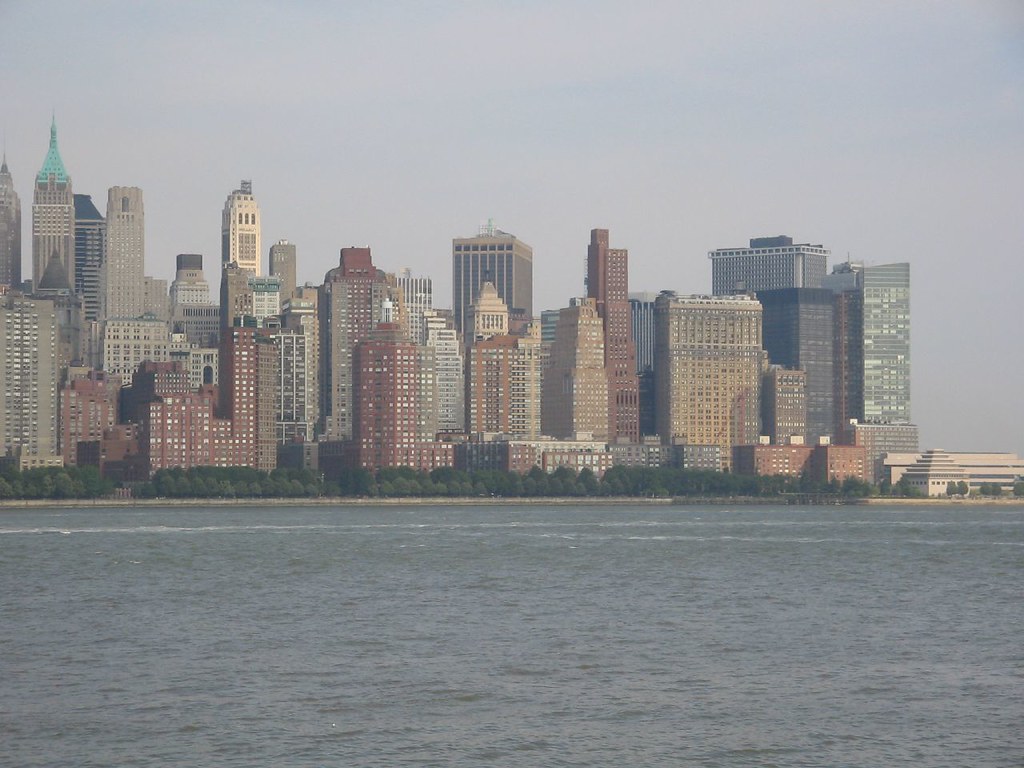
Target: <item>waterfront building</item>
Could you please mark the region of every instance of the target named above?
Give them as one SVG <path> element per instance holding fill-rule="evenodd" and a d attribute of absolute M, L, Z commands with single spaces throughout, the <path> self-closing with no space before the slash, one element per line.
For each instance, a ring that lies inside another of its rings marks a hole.
<path fill-rule="evenodd" d="M 367 338 L 360 340 L 354 347 L 352 358 L 355 401 L 353 431 L 359 466 L 372 471 L 385 467 L 420 466 L 419 444 L 433 442 L 437 429 L 436 386 L 433 349 L 411 342 L 398 323 L 379 323 Z"/>
<path fill-rule="evenodd" d="M 271 246 L 269 254 L 269 275 L 280 278 L 280 295 L 282 303 L 292 297 L 296 288 L 296 275 L 297 265 L 296 246 L 286 240 L 280 240 L 275 244 Z"/>
<path fill-rule="evenodd" d="M 824 483 L 835 481 L 841 482 L 849 478 L 867 482 L 867 470 L 866 453 L 863 446 L 839 445 L 824 443 L 813 446 L 807 470 L 809 479 Z"/>
<path fill-rule="evenodd" d="M 628 250 L 609 248 L 609 230 L 593 229 L 588 247 L 586 284 L 588 297 L 594 299 L 597 312 L 603 323 L 603 340 L 608 400 L 606 411 L 608 421 L 607 434 L 610 442 L 622 437 L 634 442 L 639 441 L 639 389 L 636 365 L 636 352 L 633 335 L 632 314 L 628 291 Z"/>
<path fill-rule="evenodd" d="M 810 443 L 816 443 L 821 436 L 836 437 L 833 407 L 834 398 L 833 341 L 833 292 L 827 289 L 801 288 L 790 288 L 760 291 L 756 295 L 763 308 L 763 344 L 771 364 L 805 372 L 806 438 Z"/>
<path fill-rule="evenodd" d="M 556 438 L 570 438 L 580 432 L 590 433 L 597 439 L 607 441 L 609 431 L 608 408 L 608 381 L 604 349 L 604 323 L 597 311 L 597 302 L 594 298 L 573 299 L 570 307 L 561 309 L 555 339 L 551 347 L 542 385 L 542 432 Z"/>
<path fill-rule="evenodd" d="M 933 449 L 925 453 L 912 452 L 904 453 L 891 453 L 885 456 L 882 463 L 882 478 L 896 485 L 912 467 L 926 468 L 933 465 L 962 470 L 965 476 L 962 480 L 966 481 L 970 492 L 977 495 L 983 485 L 998 485 L 1004 495 L 1012 495 L 1015 484 L 1024 480 L 1024 459 L 1012 453 L 988 452 L 950 452 L 939 449 Z M 921 491 L 925 490 L 923 479 L 919 476 L 910 478 Z M 944 495 L 947 489 L 943 486 L 940 493 L 928 495 Z M 940 455 L 942 459 L 941 465 L 937 463 Z"/>
<path fill-rule="evenodd" d="M 9 288 L 17 288 L 21 283 L 21 260 L 22 256 L 21 241 L 21 209 L 20 200 L 15 190 L 12 176 L 7 165 L 5 152 L 0 167 L 0 284 Z"/>
<path fill-rule="evenodd" d="M 533 317 L 532 292 L 532 273 L 533 255 L 532 248 L 511 234 L 497 230 L 490 221 L 475 237 L 453 239 L 453 307 L 456 329 L 468 337 L 468 311 L 476 300 L 484 283 L 492 283 L 512 315 L 520 315 L 528 322 Z"/>
<path fill-rule="evenodd" d="M 843 442 L 864 447 L 866 452 L 866 467 L 865 472 L 867 481 L 873 484 L 880 482 L 884 476 L 883 460 L 887 455 L 895 453 L 904 454 L 916 454 L 919 449 L 919 428 L 914 424 L 862 423 L 852 418 L 846 426 Z"/>
<path fill-rule="evenodd" d="M 77 465 L 78 443 L 82 441 L 100 441 L 104 431 L 114 426 L 118 419 L 118 397 L 122 384 L 120 377 L 112 376 L 104 372 L 90 369 L 82 375 L 73 377 L 61 390 L 59 427 L 60 433 L 60 447 L 65 465 Z"/>
<path fill-rule="evenodd" d="M 226 463 L 230 466 L 249 466 L 264 471 L 270 471 L 277 466 L 276 432 L 279 371 L 279 354 L 276 340 L 266 332 L 258 329 L 254 317 L 241 318 L 222 336 L 219 357 L 219 416 L 230 422 L 230 435 L 227 446 Z"/>
<path fill-rule="evenodd" d="M 24 455 L 46 458 L 58 455 L 58 394 L 60 371 L 58 352 L 58 323 L 53 300 L 26 297 L 16 293 L 0 296 L 0 435 L 2 452 L 8 453 L 19 447 Z"/>
<path fill-rule="evenodd" d="M 541 344 L 537 325 L 529 326 L 525 336 L 498 334 L 479 338 L 467 352 L 465 408 L 465 430 L 471 433 L 504 433 L 520 438 L 534 439 L 540 435 L 542 414 L 541 385 Z"/>
<path fill-rule="evenodd" d="M 144 214 L 142 190 L 136 187 L 116 187 L 109 188 L 106 215 L 106 251 L 101 273 L 101 281 L 103 289 L 103 317 L 108 319 L 123 318 L 136 318 L 148 312 L 159 318 L 161 314 L 159 308 L 147 306 L 145 290 L 144 257 Z"/>
<path fill-rule="evenodd" d="M 49 148 L 42 167 L 36 177 L 34 190 L 32 214 L 33 255 L 32 283 L 37 286 L 51 259 L 56 259 L 66 271 L 68 284 L 74 285 L 74 203 L 71 179 L 66 170 L 59 152 L 55 120 L 51 123 Z"/>
<path fill-rule="evenodd" d="M 281 318 L 280 344 L 281 360 L 281 386 L 279 406 L 278 440 L 289 440 L 297 436 L 307 441 L 314 439 L 319 418 L 320 398 L 319 376 L 320 368 L 319 324 L 315 291 L 306 291 L 311 298 L 299 298 L 300 289 L 292 292 L 294 297 L 284 302 Z"/>
<path fill-rule="evenodd" d="M 106 220 L 96 207 L 90 195 L 73 194 L 75 219 L 74 291 L 83 299 L 85 319 L 88 323 L 102 320 L 103 297 L 103 268 L 106 252 Z"/>
<path fill-rule="evenodd" d="M 656 343 L 655 395 L 658 432 L 664 442 L 719 447 L 722 469 L 730 468 L 733 446 L 755 444 L 760 425 L 759 387 L 764 355 L 762 348 L 762 305 L 750 296 L 713 297 L 703 296 L 682 297 L 664 290 L 655 302 Z"/>
<path fill-rule="evenodd" d="M 248 180 L 242 180 L 239 188 L 233 191 L 226 200 L 222 216 L 222 264 L 236 263 L 240 268 L 255 276 L 261 276 L 261 257 L 262 253 L 261 238 L 260 209 L 252 193 L 252 183 Z"/>
<path fill-rule="evenodd" d="M 786 288 L 820 288 L 826 274 L 829 251 L 820 245 L 794 244 L 791 237 L 782 235 L 774 237 L 750 238 L 749 248 L 728 248 L 715 250 L 709 253 L 712 264 L 712 293 L 717 296 Z"/>
<path fill-rule="evenodd" d="M 733 447 L 733 465 L 732 470 L 735 474 L 767 476 L 783 476 L 799 478 L 807 471 L 814 446 L 802 444 L 776 444 L 760 443 L 758 444 L 737 446 Z"/>

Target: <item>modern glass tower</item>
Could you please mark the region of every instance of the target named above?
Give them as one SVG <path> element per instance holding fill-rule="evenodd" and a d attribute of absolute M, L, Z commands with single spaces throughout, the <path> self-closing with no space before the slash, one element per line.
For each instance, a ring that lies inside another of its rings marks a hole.
<path fill-rule="evenodd" d="M 75 223 L 75 292 L 82 296 L 85 309 L 85 319 L 89 321 L 99 321 L 103 302 L 101 278 L 106 246 L 106 220 L 96 207 L 90 195 L 74 194 Z"/>
<path fill-rule="evenodd" d="M 910 362 L 910 266 L 908 262 L 864 267 L 863 274 L 864 381 L 864 421 L 876 423 L 911 423 Z"/>

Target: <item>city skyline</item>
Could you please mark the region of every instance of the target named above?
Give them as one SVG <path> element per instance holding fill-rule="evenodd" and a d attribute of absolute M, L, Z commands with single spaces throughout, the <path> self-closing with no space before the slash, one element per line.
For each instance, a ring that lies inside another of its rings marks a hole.
<path fill-rule="evenodd" d="M 1024 450 L 1024 409 L 1014 405 L 1023 363 L 1001 352 L 1019 327 L 1011 255 L 1019 250 L 1020 129 L 1024 121 L 1018 48 L 1022 21 L 1007 4 L 989 3 L 938 9 L 920 4 L 825 9 L 794 2 L 783 9 L 737 4 L 720 11 L 645 4 L 624 17 L 605 5 L 577 5 L 379 10 L 358 5 L 322 20 L 297 9 L 259 8 L 218 53 L 202 28 L 225 11 L 193 9 L 93 14 L 67 5 L 51 36 L 91 64 L 81 74 L 41 63 L 30 48 L 47 18 L 31 4 L 5 5 L 0 34 L 7 77 L 0 90 L 5 111 L 6 156 L 22 206 L 22 270 L 27 275 L 31 184 L 46 152 L 46 129 L 55 109 L 63 160 L 78 192 L 100 200 L 109 186 L 138 186 L 146 192 L 146 272 L 171 279 L 177 253 L 202 253 L 211 271 L 219 250 L 218 215 L 239 178 L 253 179 L 260 205 L 264 244 L 286 238 L 298 247 L 298 282 L 319 282 L 345 246 L 368 245 L 385 271 L 408 267 L 435 280 L 435 306 L 448 306 L 450 243 L 490 217 L 534 248 L 534 312 L 562 307 L 581 294 L 585 233 L 607 227 L 630 249 L 630 289 L 711 293 L 707 252 L 782 233 L 832 250 L 830 267 L 849 258 L 872 265 L 909 261 L 913 266 L 913 420 L 921 426 L 921 446 L 961 450 Z M 462 34 L 505 22 L 538 52 L 516 73 L 488 60 L 480 41 L 459 52 L 451 43 Z M 352 36 L 391 32 L 378 54 L 360 46 L 327 56 L 326 70 L 351 72 L 330 95 L 314 87 L 286 90 L 336 33 L 341 51 Z M 134 90 L 102 96 L 80 78 L 112 74 L 126 52 L 135 54 Z M 294 61 L 280 62 L 240 42 L 247 30 L 265 43 L 279 29 Z M 239 52 L 252 65 L 215 88 L 206 85 L 208 73 Z M 486 124 L 469 118 L 475 109 L 497 110 L 506 103 L 508 117 Z M 410 62 L 439 42 L 438 55 L 417 72 Z M 621 44 L 608 62 L 592 54 L 613 40 Z M 415 111 L 422 116 L 413 135 L 400 125 Z M 794 34 L 802 39 L 799 54 L 786 52 Z M 591 119 L 598 104 L 608 109 L 600 121 Z M 416 93 L 417 87 L 436 80 L 445 84 Z M 366 53 L 366 67 L 345 68 Z M 250 106 L 221 118 L 246 98 Z M 685 21 L 693 30 L 674 42 Z"/>

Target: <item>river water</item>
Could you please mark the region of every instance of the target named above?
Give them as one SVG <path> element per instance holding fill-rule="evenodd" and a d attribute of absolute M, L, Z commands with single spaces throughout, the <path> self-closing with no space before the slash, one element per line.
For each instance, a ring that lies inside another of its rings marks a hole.
<path fill-rule="evenodd" d="M 389 507 L 168 508 L 6 511 L 0 514 L 0 766 L 1024 766 L 1024 507 L 745 507 L 445 506 L 412 505 Z"/>

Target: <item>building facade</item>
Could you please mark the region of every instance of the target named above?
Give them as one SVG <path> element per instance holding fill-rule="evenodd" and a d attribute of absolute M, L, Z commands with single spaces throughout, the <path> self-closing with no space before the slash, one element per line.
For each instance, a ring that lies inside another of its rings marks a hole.
<path fill-rule="evenodd" d="M 260 214 L 259 206 L 253 195 L 251 181 L 242 180 L 239 188 L 233 191 L 226 200 L 222 216 L 222 264 L 236 263 L 242 269 L 256 276 L 261 275 L 261 258 L 262 254 Z"/>
<path fill-rule="evenodd" d="M 579 433 L 587 433 L 597 440 L 607 441 L 609 432 L 608 407 L 608 381 L 604 348 L 604 323 L 598 312 L 595 298 L 574 299 L 572 305 L 561 310 L 555 340 L 551 347 L 542 385 L 542 432 L 556 438 L 572 438 Z"/>
<path fill-rule="evenodd" d="M 68 283 L 73 286 L 75 282 L 74 269 L 74 203 L 71 179 L 66 170 L 59 152 L 56 125 L 54 120 L 51 125 L 49 149 L 35 181 L 32 213 L 33 259 L 32 279 L 34 284 L 38 285 L 51 259 L 56 259 L 66 271 Z"/>
<path fill-rule="evenodd" d="M 663 441 L 691 446 L 718 446 L 724 470 L 730 467 L 733 446 L 756 444 L 760 425 L 759 387 L 764 355 L 762 349 L 761 304 L 749 296 L 715 297 L 700 296 L 682 297 L 667 291 L 659 295 L 655 303 L 656 347 L 655 395 L 658 432 Z"/>
<path fill-rule="evenodd" d="M 280 240 L 271 246 L 269 254 L 269 267 L 268 274 L 280 279 L 280 293 L 282 302 L 292 297 L 296 287 L 296 279 L 297 263 L 296 246 L 286 240 Z"/>
<path fill-rule="evenodd" d="M 104 301 L 103 266 L 106 256 L 106 220 L 96 207 L 90 195 L 74 194 L 75 227 L 74 288 L 75 292 L 82 297 L 86 322 L 101 321 Z"/>
<path fill-rule="evenodd" d="M 489 282 L 494 285 L 499 296 L 512 312 L 532 319 L 533 312 L 532 291 L 532 273 L 533 255 L 532 248 L 513 235 L 498 230 L 490 223 L 475 237 L 453 239 L 453 307 L 456 329 L 467 336 L 469 308 L 476 300 L 484 283 Z"/>
<path fill-rule="evenodd" d="M 105 257 L 102 272 L 103 298 L 103 316 L 108 319 L 136 318 L 153 309 L 146 305 L 144 253 L 144 214 L 142 190 L 136 187 L 113 187 L 108 190 L 106 217 L 107 232 Z"/>
<path fill-rule="evenodd" d="M 21 280 L 21 260 L 22 256 L 21 241 L 21 209 L 20 200 L 15 190 L 13 180 L 4 154 L 0 167 L 0 284 L 13 288 L 20 286 Z"/>
<path fill-rule="evenodd" d="M 607 434 L 610 442 L 622 438 L 635 442 L 639 442 L 639 390 L 631 308 L 628 290 L 628 250 L 609 248 L 609 230 L 593 229 L 587 255 L 587 296 L 595 300 L 598 315 L 602 318 L 604 337 L 603 341 L 608 397 L 607 413 L 608 421 Z"/>
<path fill-rule="evenodd" d="M 754 238 L 749 241 L 749 248 L 733 248 L 719 249 L 708 254 L 712 262 L 712 293 L 717 296 L 786 288 L 820 288 L 827 271 L 827 259 L 830 251 L 820 245 L 800 244 L 794 245 L 791 237 L 781 235 L 774 237 Z"/>

